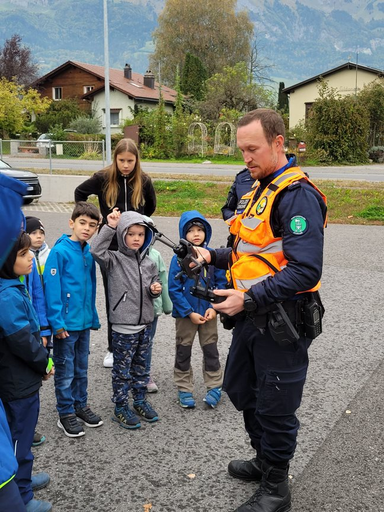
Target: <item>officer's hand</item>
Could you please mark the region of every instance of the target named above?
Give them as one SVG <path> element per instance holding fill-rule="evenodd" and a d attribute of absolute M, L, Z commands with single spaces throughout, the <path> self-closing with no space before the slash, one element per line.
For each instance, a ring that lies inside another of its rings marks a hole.
<path fill-rule="evenodd" d="M 198 246 L 193 246 L 194 252 L 194 256 L 196 260 L 200 263 L 208 263 L 208 265 L 211 261 L 211 256 L 209 250 L 206 249 Z M 196 266 L 195 263 L 191 262 L 189 266 L 192 268 Z"/>
<path fill-rule="evenodd" d="M 198 313 L 192 312 L 189 316 L 189 317 L 192 322 L 193 323 L 198 325 L 199 324 L 204 324 L 206 321 L 204 317 Z"/>
<path fill-rule="evenodd" d="M 219 303 L 213 303 L 213 308 L 217 311 L 224 313 L 230 316 L 233 316 L 240 312 L 244 309 L 244 293 L 240 291 L 232 289 L 226 290 L 213 290 L 213 293 L 220 296 L 225 296 L 229 297 L 223 302 Z"/>

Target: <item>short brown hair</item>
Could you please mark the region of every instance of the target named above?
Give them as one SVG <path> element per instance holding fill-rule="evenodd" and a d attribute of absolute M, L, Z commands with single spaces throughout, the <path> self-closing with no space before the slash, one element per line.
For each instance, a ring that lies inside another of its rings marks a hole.
<path fill-rule="evenodd" d="M 238 123 L 238 128 L 248 125 L 254 121 L 259 120 L 263 129 L 266 140 L 271 145 L 275 138 L 279 135 L 282 135 L 285 139 L 285 127 L 284 122 L 281 116 L 275 110 L 269 109 L 260 108 L 249 112 L 240 119 Z"/>
<path fill-rule="evenodd" d="M 90 217 L 90 218 L 99 222 L 100 220 L 100 215 L 99 211 L 97 207 L 91 203 L 85 202 L 86 201 L 81 201 L 75 204 L 75 206 L 71 216 L 71 220 L 74 221 L 79 217 L 83 215 Z"/>

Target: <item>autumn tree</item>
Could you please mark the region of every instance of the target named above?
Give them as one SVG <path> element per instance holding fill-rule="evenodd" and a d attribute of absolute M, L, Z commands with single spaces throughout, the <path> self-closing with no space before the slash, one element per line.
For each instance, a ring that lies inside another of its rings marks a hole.
<path fill-rule="evenodd" d="M 22 85 L 28 85 L 38 78 L 38 65 L 32 60 L 31 50 L 27 47 L 21 44 L 22 40 L 21 36 L 15 33 L 11 38 L 6 40 L 3 47 L 0 50 L 0 77 L 4 78 L 10 81 L 13 80 Z"/>
<path fill-rule="evenodd" d="M 232 67 L 226 65 L 221 72 L 214 75 L 206 81 L 206 91 L 205 100 L 200 104 L 199 109 L 203 118 L 207 120 L 218 120 L 223 110 L 230 111 L 236 111 L 242 113 L 261 107 L 272 107 L 274 100 L 273 94 L 270 90 L 255 83 L 250 80 L 249 71 L 245 62 L 241 62 Z"/>
<path fill-rule="evenodd" d="M 30 121 L 32 115 L 33 116 L 44 112 L 49 108 L 50 100 L 46 98 L 42 98 L 36 90 L 32 89 L 26 91 L 14 81 L 9 81 L 4 78 L 0 78 L 0 132 L 4 138 L 12 134 L 22 131 L 26 122 Z"/>
<path fill-rule="evenodd" d="M 226 66 L 232 66 L 241 61 L 248 59 L 253 32 L 253 25 L 246 11 L 236 12 L 237 0 L 166 0 L 164 8 L 158 19 L 158 27 L 154 32 L 155 50 L 150 59 L 151 69 L 161 69 L 161 77 L 164 83 L 170 86 L 174 85 L 177 66 L 182 71 L 186 54 L 188 53 L 200 59 L 209 76 L 219 72 Z"/>

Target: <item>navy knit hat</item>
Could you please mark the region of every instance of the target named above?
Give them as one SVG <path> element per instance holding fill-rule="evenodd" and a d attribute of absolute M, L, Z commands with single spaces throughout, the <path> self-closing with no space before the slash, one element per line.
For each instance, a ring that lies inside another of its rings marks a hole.
<path fill-rule="evenodd" d="M 202 221 L 198 219 L 192 219 L 192 220 L 186 223 L 185 229 L 185 233 L 189 233 L 188 232 L 193 226 L 197 226 L 204 230 L 205 234 L 206 232 L 206 227 Z"/>
<path fill-rule="evenodd" d="M 36 217 L 31 216 L 27 216 L 26 219 L 26 226 L 25 231 L 29 234 L 38 229 L 42 230 L 45 234 L 45 229 L 41 221 L 41 220 Z"/>

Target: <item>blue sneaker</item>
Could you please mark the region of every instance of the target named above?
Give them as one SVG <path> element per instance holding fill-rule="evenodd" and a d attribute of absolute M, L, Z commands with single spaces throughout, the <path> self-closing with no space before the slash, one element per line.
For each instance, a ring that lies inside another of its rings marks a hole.
<path fill-rule="evenodd" d="M 118 422 L 120 427 L 128 429 L 136 429 L 141 427 L 141 423 L 135 413 L 130 409 L 128 405 L 122 407 L 115 407 L 114 413 L 111 418 L 113 422 Z"/>
<path fill-rule="evenodd" d="M 50 483 L 50 478 L 48 474 L 44 472 L 41 472 L 34 475 L 31 478 L 31 487 L 34 492 L 44 488 Z"/>
<path fill-rule="evenodd" d="M 32 445 L 34 447 L 39 446 L 45 442 L 46 441 L 46 437 L 35 430 Z"/>
<path fill-rule="evenodd" d="M 133 402 L 133 406 L 136 411 L 145 421 L 150 422 L 155 422 L 159 420 L 158 415 L 156 411 L 154 410 L 149 402 L 145 400 L 141 400 L 139 401 L 135 401 Z"/>
<path fill-rule="evenodd" d="M 195 400 L 193 397 L 192 393 L 188 392 L 179 391 L 178 394 L 178 401 L 179 405 L 183 408 L 195 408 L 196 404 Z"/>
<path fill-rule="evenodd" d="M 213 388 L 209 390 L 208 391 L 204 399 L 203 399 L 206 404 L 213 408 L 215 408 L 218 404 L 221 398 L 221 388 Z"/>
<path fill-rule="evenodd" d="M 26 511 L 29 512 L 50 512 L 52 509 L 52 504 L 48 502 L 39 500 L 31 499 L 26 505 Z"/>

